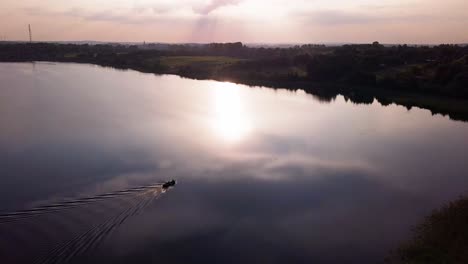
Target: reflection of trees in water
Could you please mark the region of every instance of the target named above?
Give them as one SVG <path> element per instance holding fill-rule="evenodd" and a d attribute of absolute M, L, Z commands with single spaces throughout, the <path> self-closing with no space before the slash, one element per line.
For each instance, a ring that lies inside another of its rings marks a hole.
<path fill-rule="evenodd" d="M 452 120 L 468 122 L 468 107 L 465 100 L 445 97 L 438 97 L 407 92 L 397 92 L 389 90 L 383 90 L 364 87 L 356 88 L 356 86 L 320 85 L 311 86 L 304 83 L 301 90 L 310 95 L 315 99 L 322 103 L 332 103 L 339 95 L 343 96 L 346 102 L 350 102 L 356 104 L 372 104 L 375 100 L 383 106 L 388 106 L 393 104 L 402 106 L 410 110 L 414 107 L 429 110 L 433 116 L 439 114 L 450 117 Z M 295 90 L 295 83 L 277 83 L 251 82 L 250 85 L 259 86 L 268 86 L 275 89 L 278 88 Z"/>
<path fill-rule="evenodd" d="M 375 100 L 383 106 L 387 106 L 392 104 L 404 106 L 409 110 L 414 107 L 430 110 L 433 115 L 440 114 L 448 117 L 453 120 L 462 121 L 468 121 L 468 109 L 465 101 L 447 98 L 439 98 L 428 96 L 421 96 L 416 94 L 406 93 L 397 93 L 390 91 L 384 91 L 368 89 L 338 88 L 339 87 L 332 88 L 328 87 L 326 88 L 315 88 L 305 89 L 305 91 L 321 102 L 332 102 L 339 95 L 343 95 L 345 101 L 354 103 L 355 104 L 372 104 Z"/>
<path fill-rule="evenodd" d="M 402 244 L 388 259 L 388 263 L 406 263 L 410 264 L 421 263 L 468 263 L 468 198 L 465 197 L 450 203 L 435 211 L 430 215 L 425 218 L 423 222 L 416 226 L 414 230 L 414 235 L 412 239 Z"/>

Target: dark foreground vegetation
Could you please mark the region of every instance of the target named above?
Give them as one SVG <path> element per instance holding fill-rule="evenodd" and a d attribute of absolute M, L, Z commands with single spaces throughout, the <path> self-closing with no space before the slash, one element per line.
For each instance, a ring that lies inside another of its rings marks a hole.
<path fill-rule="evenodd" d="M 396 250 L 388 260 L 388 263 L 397 264 L 419 264 L 468 263 L 468 198 L 465 197 L 450 203 L 442 208 L 435 211 L 429 216 L 419 225 L 414 229 L 414 237 L 412 240 L 402 244 L 400 248 Z"/>
<path fill-rule="evenodd" d="M 221 80 L 253 85 L 260 85 L 293 89 L 301 89 L 318 96 L 325 100 L 332 100 L 338 93 L 357 103 L 371 103 L 376 99 L 384 105 L 394 103 L 410 108 L 415 106 L 431 110 L 433 114 L 448 114 L 452 119 L 468 121 L 468 47 L 455 45 L 423 46 L 384 46 L 376 42 L 366 45 L 347 45 L 336 47 L 320 45 L 305 45 L 286 48 L 274 48 L 248 47 L 240 43 L 235 43 L 196 45 L 158 45 L 154 44 L 136 45 L 101 44 L 97 45 L 79 44 L 31 43 L 0 43 L 0 62 L 48 61 L 89 63 L 123 69 L 130 69 L 159 74 L 176 74 L 187 78 Z"/>

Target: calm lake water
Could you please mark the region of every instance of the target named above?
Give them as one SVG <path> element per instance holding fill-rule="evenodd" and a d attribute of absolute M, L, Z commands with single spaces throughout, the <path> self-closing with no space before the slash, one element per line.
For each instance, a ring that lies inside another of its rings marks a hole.
<path fill-rule="evenodd" d="M 75 255 L 62 251 L 70 261 L 82 254 L 104 261 L 131 261 L 167 263 L 379 263 L 401 241 L 411 237 L 410 229 L 433 209 L 468 192 L 468 123 L 460 122 L 416 108 L 411 110 L 395 105 L 385 107 L 377 103 L 356 105 L 339 96 L 331 102 L 325 102 L 302 91 L 278 90 L 211 81 L 198 81 L 168 75 L 160 76 L 88 65 L 41 63 L 2 63 L 0 70 L 0 212 L 7 213 L 80 197 L 97 197 L 102 194 L 177 179 L 177 185 L 165 192 L 160 189 L 138 212 L 122 215 L 107 229 L 80 243 L 96 242 L 92 249 L 75 250 Z M 69 242 L 92 227 L 97 215 L 118 214 L 115 208 L 127 200 L 119 198 L 118 202 L 103 202 L 94 210 L 58 208 L 50 213 L 57 216 L 52 223 L 48 217 L 31 215 L 40 228 L 13 218 L 13 223 L 0 223 L 0 239 L 2 259 L 14 260 L 15 251 L 50 254 L 35 248 L 58 246 L 49 238 L 60 233 L 74 233 Z"/>

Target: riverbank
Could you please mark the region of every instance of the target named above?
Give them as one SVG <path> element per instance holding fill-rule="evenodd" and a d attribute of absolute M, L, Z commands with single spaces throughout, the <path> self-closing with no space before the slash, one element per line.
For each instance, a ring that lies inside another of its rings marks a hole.
<path fill-rule="evenodd" d="M 359 45 L 344 49 L 320 46 L 305 46 L 294 49 L 255 49 L 236 44 L 218 44 L 222 46 L 200 48 L 195 50 L 186 46 L 179 47 L 172 50 L 143 49 L 137 46 L 109 45 L 82 45 L 42 43 L 27 44 L 23 43 L 0 44 L 0 62 L 22 62 L 41 61 L 85 63 L 120 69 L 130 69 L 146 73 L 163 74 L 173 74 L 192 79 L 226 81 L 253 86 L 262 86 L 295 90 L 299 89 L 319 97 L 328 102 L 340 94 L 355 103 L 372 103 L 375 99 L 384 105 L 393 104 L 402 105 L 408 108 L 417 107 L 430 110 L 434 114 L 448 115 L 452 120 L 468 121 L 468 88 L 464 86 L 464 77 L 468 72 L 468 57 L 465 53 L 465 48 L 457 47 L 443 47 L 435 49 L 401 47 L 401 51 L 376 45 Z M 407 58 L 411 63 L 395 63 L 375 66 L 375 62 L 356 62 L 355 68 L 348 65 L 350 61 L 369 59 L 372 54 L 378 53 L 372 60 L 388 61 L 389 52 L 395 53 L 393 60 L 397 60 L 397 55 L 404 51 L 413 53 L 413 59 Z M 446 49 L 450 50 L 452 55 L 443 55 L 444 62 L 437 63 L 431 62 L 423 63 L 422 56 L 436 55 Z M 352 56 L 342 52 L 351 52 Z M 329 53 L 335 54 L 330 58 Z"/>

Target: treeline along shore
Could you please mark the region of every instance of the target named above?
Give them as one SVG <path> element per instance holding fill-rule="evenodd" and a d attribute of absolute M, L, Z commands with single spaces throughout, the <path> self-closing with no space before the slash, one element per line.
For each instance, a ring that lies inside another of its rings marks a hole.
<path fill-rule="evenodd" d="M 252 47 L 237 43 L 183 44 L 143 44 L 139 45 L 117 44 L 71 44 L 3 42 L 0 46 L 0 62 L 22 62 L 41 61 L 86 63 L 158 74 L 172 74 L 195 79 L 209 79 L 253 85 L 261 85 L 275 88 L 300 89 L 317 96 L 326 101 L 332 100 L 339 94 L 356 103 L 371 103 L 376 99 L 384 105 L 395 103 L 410 108 L 414 106 L 431 110 L 433 114 L 447 115 L 456 120 L 468 121 L 468 46 L 450 45 L 426 46 L 416 46 L 400 45 L 385 46 L 376 42 L 369 44 L 335 46 L 317 45 L 305 45 L 286 47 Z"/>

